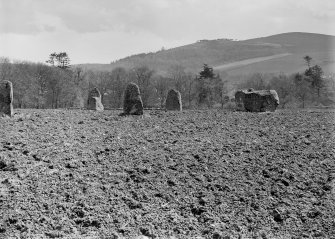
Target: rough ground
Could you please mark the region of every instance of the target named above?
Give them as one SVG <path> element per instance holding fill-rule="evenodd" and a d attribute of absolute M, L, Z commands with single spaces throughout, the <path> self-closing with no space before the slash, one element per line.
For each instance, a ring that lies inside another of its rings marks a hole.
<path fill-rule="evenodd" d="M 180 238 L 335 238 L 335 185 L 334 112 L 302 111 L 298 112 L 282 111 L 261 114 L 237 112 L 207 111 L 188 111 L 178 112 L 146 111 L 144 116 L 119 117 L 117 111 L 43 110 L 17 110 L 14 118 L 0 118 L 0 238 Z"/>

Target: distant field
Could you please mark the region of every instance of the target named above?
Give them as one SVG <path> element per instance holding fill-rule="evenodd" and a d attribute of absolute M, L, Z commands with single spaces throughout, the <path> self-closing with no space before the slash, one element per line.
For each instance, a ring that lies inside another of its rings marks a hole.
<path fill-rule="evenodd" d="M 321 66 L 326 74 L 328 73 L 335 72 L 335 61 L 334 59 L 335 51 L 331 51 L 329 52 L 307 52 L 304 54 L 286 54 L 274 55 L 278 57 L 262 57 L 268 59 L 257 59 L 257 58 L 244 61 L 240 62 L 237 62 L 221 66 L 219 68 L 215 67 L 216 70 L 228 72 L 229 75 L 246 75 L 258 72 L 265 73 L 277 73 L 292 74 L 298 72 L 303 72 L 306 68 L 306 64 L 302 58 L 307 55 L 311 56 L 313 60 L 311 64 L 317 64 Z"/>
<path fill-rule="evenodd" d="M 227 70 L 237 68 L 243 66 L 249 65 L 255 63 L 261 62 L 269 60 L 283 57 L 288 56 L 293 54 L 290 53 L 285 53 L 281 54 L 277 54 L 272 56 L 262 57 L 253 58 L 245 60 L 239 61 L 234 62 L 217 66 L 213 67 L 214 70 Z"/>

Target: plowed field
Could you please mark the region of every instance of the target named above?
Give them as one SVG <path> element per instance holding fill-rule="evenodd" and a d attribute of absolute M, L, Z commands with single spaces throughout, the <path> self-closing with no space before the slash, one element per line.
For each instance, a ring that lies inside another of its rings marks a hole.
<path fill-rule="evenodd" d="M 213 111 L 186 111 L 180 112 L 146 111 L 144 116 L 119 117 L 117 111 L 98 112 L 79 110 L 18 110 L 13 118 L 0 118 L 0 238 L 206 238 L 335 238 L 335 128 L 333 112 L 302 111 L 279 111 L 272 113 L 253 113 Z"/>

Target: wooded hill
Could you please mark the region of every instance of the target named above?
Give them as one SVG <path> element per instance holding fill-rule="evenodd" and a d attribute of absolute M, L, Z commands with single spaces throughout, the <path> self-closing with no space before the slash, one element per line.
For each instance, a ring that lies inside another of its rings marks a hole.
<path fill-rule="evenodd" d="M 292 32 L 265 37 L 240 41 L 236 41 L 227 39 L 207 40 L 201 40 L 195 43 L 166 50 L 161 50 L 154 53 L 144 53 L 131 56 L 118 60 L 109 64 L 84 64 L 79 66 L 88 69 L 103 70 L 110 71 L 117 67 L 132 68 L 142 65 L 148 66 L 159 74 L 164 75 L 171 66 L 178 65 L 185 67 L 186 71 L 194 73 L 199 72 L 204 64 L 208 64 L 216 70 L 220 72 L 224 71 L 231 75 L 244 75 L 258 72 L 263 73 L 282 73 L 289 74 L 305 70 L 305 63 L 301 59 L 307 55 L 311 56 L 314 62 L 313 63 L 321 66 L 325 73 L 334 72 L 335 66 L 335 36 L 319 34 L 309 33 Z"/>

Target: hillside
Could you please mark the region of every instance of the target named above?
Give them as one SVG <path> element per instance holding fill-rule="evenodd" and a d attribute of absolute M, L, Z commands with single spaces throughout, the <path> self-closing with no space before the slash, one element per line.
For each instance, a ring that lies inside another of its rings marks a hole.
<path fill-rule="evenodd" d="M 255 59 L 249 59 L 250 64 L 239 65 L 240 62 L 236 62 L 230 67 L 225 66 L 225 70 L 231 75 L 248 74 L 257 72 L 268 73 L 278 73 L 282 72 L 289 74 L 303 71 L 306 67 L 302 57 L 307 55 L 311 56 L 313 60 L 312 64 L 317 64 L 321 66 L 326 73 L 333 72 L 335 71 L 335 37 L 329 35 L 306 33 L 288 33 L 275 35 L 267 37 L 253 39 L 242 41 L 246 44 L 263 45 L 271 45 L 279 47 L 282 51 L 288 53 L 280 57 L 274 57 L 261 61 L 252 61 Z M 223 64 L 217 68 L 224 68 L 225 64 Z"/>
<path fill-rule="evenodd" d="M 170 66 L 177 64 L 182 65 L 189 71 L 194 72 L 198 72 L 204 63 L 209 64 L 219 71 L 226 71 L 230 75 L 248 74 L 253 72 L 276 73 L 282 72 L 289 73 L 300 71 L 305 68 L 303 58 L 306 55 L 310 55 L 314 60 L 313 64 L 318 64 L 324 68 L 325 72 L 333 72 L 335 68 L 334 54 L 335 52 L 335 36 L 310 33 L 297 33 L 286 33 L 271 36 L 240 41 L 234 41 L 226 39 L 208 40 L 202 40 L 195 43 L 153 53 L 141 54 L 130 56 L 119 60 L 110 64 L 86 64 L 81 66 L 88 69 L 105 70 L 111 70 L 117 67 L 131 68 L 140 65 L 147 65 L 161 74 L 164 74 Z"/>
<path fill-rule="evenodd" d="M 218 40 L 204 40 L 191 44 L 154 53 L 144 53 L 131 56 L 124 58 L 110 64 L 93 64 L 83 65 L 83 66 L 91 69 L 104 70 L 111 70 L 116 67 L 132 68 L 138 65 L 147 65 L 154 69 L 158 72 L 162 73 L 166 72 L 169 67 L 176 64 L 183 65 L 188 71 L 197 72 L 205 62 L 210 65 L 219 65 L 223 63 L 243 60 L 251 58 L 270 56 L 276 54 L 284 53 L 280 48 L 266 45 L 244 44 L 238 41 L 234 41 L 223 39 Z"/>

